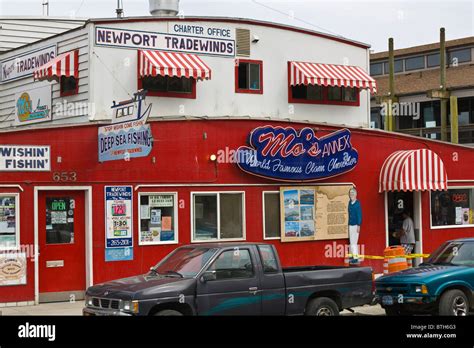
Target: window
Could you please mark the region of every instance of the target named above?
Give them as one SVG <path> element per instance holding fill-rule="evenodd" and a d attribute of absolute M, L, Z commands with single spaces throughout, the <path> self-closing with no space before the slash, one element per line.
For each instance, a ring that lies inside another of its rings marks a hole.
<path fill-rule="evenodd" d="M 192 237 L 193 241 L 228 240 L 245 239 L 244 218 L 244 194 L 240 192 L 225 192 L 221 193 L 192 193 L 192 199 L 193 205 L 192 209 L 193 221 L 193 226 Z"/>
<path fill-rule="evenodd" d="M 403 60 L 401 59 L 397 60 L 394 60 L 394 73 L 404 72 L 403 71 Z M 389 74 L 389 67 L 388 62 L 384 62 L 384 72 L 385 74 Z"/>
<path fill-rule="evenodd" d="M 277 191 L 273 192 L 263 192 L 263 213 L 264 221 L 263 219 L 264 235 L 264 239 L 279 239 L 281 234 L 280 229 L 280 193 Z"/>
<path fill-rule="evenodd" d="M 194 78 L 162 76 L 159 75 L 154 77 L 149 76 L 140 78 L 138 83 L 139 89 L 143 89 L 147 90 L 149 96 L 156 96 L 178 98 L 183 98 L 196 99 L 196 81 Z"/>
<path fill-rule="evenodd" d="M 175 250 L 164 259 L 157 264 L 154 268 L 158 274 L 174 274 L 178 273 L 185 277 L 192 277 L 196 276 L 212 257 L 216 252 L 217 249 L 197 248 L 188 247 L 182 247 Z"/>
<path fill-rule="evenodd" d="M 271 273 L 278 272 L 278 263 L 275 256 L 274 252 L 271 246 L 267 245 L 258 245 L 258 248 L 262 262 L 263 266 L 264 273 Z"/>
<path fill-rule="evenodd" d="M 405 69 L 406 71 L 422 69 L 425 68 L 424 56 L 419 56 L 415 57 L 407 58 L 405 60 Z"/>
<path fill-rule="evenodd" d="M 261 61 L 250 60 L 236 59 L 235 76 L 235 92 L 240 93 L 263 94 L 263 62 Z"/>
<path fill-rule="evenodd" d="M 381 108 L 379 107 L 372 107 L 370 117 L 371 117 L 370 124 L 370 128 L 379 129 L 384 129 L 384 118 L 381 114 Z"/>
<path fill-rule="evenodd" d="M 383 70 L 383 63 L 381 62 L 379 63 L 374 63 L 370 64 L 370 75 L 373 76 L 382 75 L 383 73 L 382 68 Z"/>
<path fill-rule="evenodd" d="M 471 60 L 471 48 L 466 48 L 468 49 L 462 49 L 453 51 L 449 51 L 449 62 L 450 66 L 455 66 L 458 64 L 456 63 L 470 62 Z"/>
<path fill-rule="evenodd" d="M 177 203 L 177 193 L 139 193 L 139 200 L 140 207 L 139 214 L 139 245 L 147 245 L 174 244 L 178 242 Z"/>
<path fill-rule="evenodd" d="M 299 85 L 295 86 L 290 86 L 289 91 L 289 103 L 326 104 L 358 106 L 359 106 L 359 89 L 346 87 L 325 87 L 317 85 Z"/>
<path fill-rule="evenodd" d="M 75 202 L 73 198 L 67 197 L 54 198 L 48 197 L 46 199 L 46 244 L 74 244 L 74 218 Z"/>
<path fill-rule="evenodd" d="M 438 53 L 434 54 L 431 54 L 427 56 L 427 66 L 430 67 L 435 67 L 440 66 L 440 54 Z"/>
<path fill-rule="evenodd" d="M 446 226 L 452 226 L 473 225 L 474 223 L 473 219 L 474 199 L 474 188 L 462 188 L 458 189 L 449 189 L 448 191 L 436 192 L 431 192 L 431 223 L 433 227 Z"/>
<path fill-rule="evenodd" d="M 0 194 L 0 249 L 8 249 L 15 248 L 19 246 L 19 219 L 18 194 Z"/>
<path fill-rule="evenodd" d="M 79 89 L 78 80 L 73 76 L 68 77 L 66 76 L 61 76 L 60 79 L 60 97 L 67 96 L 78 94 L 78 87 Z"/>
<path fill-rule="evenodd" d="M 249 250 L 245 249 L 236 249 L 222 252 L 209 268 L 208 271 L 215 272 L 216 276 L 216 280 L 220 280 L 238 278 L 252 278 L 254 275 L 254 269 Z"/>

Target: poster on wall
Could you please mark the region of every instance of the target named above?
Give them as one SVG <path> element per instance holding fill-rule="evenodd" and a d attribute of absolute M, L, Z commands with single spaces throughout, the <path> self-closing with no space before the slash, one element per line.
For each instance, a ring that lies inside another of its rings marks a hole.
<path fill-rule="evenodd" d="M 140 245 L 153 245 L 169 243 L 177 241 L 174 229 L 175 205 L 174 206 L 175 196 L 172 194 L 157 194 L 155 195 L 142 195 L 140 199 L 141 204 L 140 215 Z"/>
<path fill-rule="evenodd" d="M 306 241 L 336 239 L 348 239 L 348 216 L 349 190 L 353 187 L 348 185 L 336 186 L 281 187 L 280 191 L 281 231 L 281 242 Z"/>
<path fill-rule="evenodd" d="M 133 247 L 133 233 L 132 228 L 133 218 L 132 203 L 133 191 L 132 186 L 105 186 L 105 192 L 106 244 L 106 249 L 122 249 L 117 251 L 110 251 L 106 250 L 106 261 L 128 260 L 133 258 L 133 250 L 129 250 Z"/>
<path fill-rule="evenodd" d="M 26 253 L 10 252 L 5 253 L 0 253 L 0 286 L 21 285 L 26 284 Z"/>
<path fill-rule="evenodd" d="M 51 85 L 47 85 L 45 86 L 33 89 L 21 90 L 15 94 L 15 125 L 25 125 L 42 122 L 51 121 L 52 117 L 52 104 Z"/>

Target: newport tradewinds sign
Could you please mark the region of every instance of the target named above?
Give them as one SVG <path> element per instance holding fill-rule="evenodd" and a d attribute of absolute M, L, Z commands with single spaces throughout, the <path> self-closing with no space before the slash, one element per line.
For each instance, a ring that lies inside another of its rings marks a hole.
<path fill-rule="evenodd" d="M 249 136 L 249 146 L 241 146 L 235 154 L 235 160 L 240 168 L 247 173 L 275 180 L 298 182 L 314 181 L 342 174 L 354 169 L 358 162 L 358 154 L 351 144 L 351 132 L 347 129 L 343 129 L 318 138 L 313 129 L 307 127 L 297 131 L 291 127 L 281 127 L 265 126 L 254 129 Z"/>

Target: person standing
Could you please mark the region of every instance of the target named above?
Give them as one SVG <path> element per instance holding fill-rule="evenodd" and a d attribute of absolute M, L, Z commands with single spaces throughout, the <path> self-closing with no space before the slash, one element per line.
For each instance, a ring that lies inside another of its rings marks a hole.
<path fill-rule="evenodd" d="M 358 244 L 362 219 L 362 214 L 361 205 L 357 197 L 357 190 L 353 187 L 349 192 L 349 197 L 350 199 L 348 207 L 348 212 L 349 218 L 348 223 L 350 248 L 350 252 L 352 255 L 350 263 L 355 264 L 359 262 L 359 251 Z"/>
<path fill-rule="evenodd" d="M 412 219 L 407 211 L 403 211 L 402 216 L 403 220 L 402 229 L 400 232 L 400 241 L 401 245 L 405 248 L 405 252 L 407 255 L 412 253 L 414 249 L 416 243 L 414 229 L 414 223 Z"/>

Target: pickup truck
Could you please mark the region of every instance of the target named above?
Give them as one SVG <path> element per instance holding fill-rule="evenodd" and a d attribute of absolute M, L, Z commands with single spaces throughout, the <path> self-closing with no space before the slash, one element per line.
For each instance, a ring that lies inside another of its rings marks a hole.
<path fill-rule="evenodd" d="M 427 313 L 431 314 L 449 316 L 466 316 L 474 307 L 474 237 L 447 241 L 434 252 L 427 261 L 416 267 L 380 277 L 376 281 L 376 298 L 385 310 L 387 315 L 406 315 Z"/>
<path fill-rule="evenodd" d="M 373 303 L 374 290 L 372 268 L 360 267 L 355 268 L 327 266 L 294 267 L 282 269 L 275 247 L 269 244 L 257 243 L 207 243 L 183 246 L 176 249 L 145 274 L 95 285 L 87 289 L 83 315 L 146 316 L 150 315 L 165 316 L 190 315 L 295 315 L 334 316 L 344 309 Z"/>

